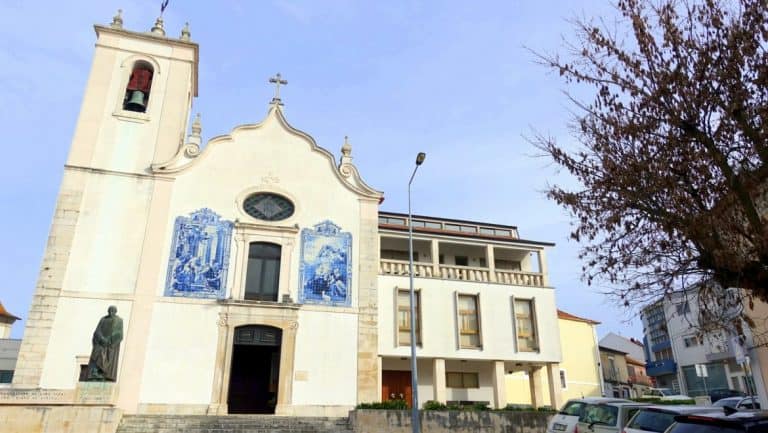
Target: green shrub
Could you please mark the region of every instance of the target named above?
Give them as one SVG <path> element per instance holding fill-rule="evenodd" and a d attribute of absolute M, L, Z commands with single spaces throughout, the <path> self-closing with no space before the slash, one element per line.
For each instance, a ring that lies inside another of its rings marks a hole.
<path fill-rule="evenodd" d="M 555 410 L 550 406 L 540 406 L 542 407 L 538 407 L 536 410 L 540 412 L 555 412 Z"/>
<path fill-rule="evenodd" d="M 408 409 L 407 403 L 403 400 L 386 400 L 388 401 L 381 402 L 361 403 L 356 406 L 356 409 L 364 409 L 387 410 L 404 410 Z"/>
<path fill-rule="evenodd" d="M 448 406 L 444 404 L 437 401 L 431 400 L 424 402 L 423 409 L 426 410 L 448 410 Z"/>
<path fill-rule="evenodd" d="M 478 402 L 471 405 L 472 406 L 465 407 L 465 410 L 480 411 L 487 411 L 491 408 L 489 408 L 487 403 Z"/>
<path fill-rule="evenodd" d="M 513 404 L 508 404 L 501 410 L 506 411 L 530 411 L 534 410 L 532 406 L 531 405 Z"/>

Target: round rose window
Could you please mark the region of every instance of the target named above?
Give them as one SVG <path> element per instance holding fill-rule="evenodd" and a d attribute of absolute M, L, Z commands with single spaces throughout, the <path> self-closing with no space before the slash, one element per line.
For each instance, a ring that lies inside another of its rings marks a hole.
<path fill-rule="evenodd" d="M 247 197 L 243 203 L 243 209 L 249 215 L 257 219 L 269 221 L 278 221 L 288 218 L 293 215 L 295 208 L 292 202 L 286 198 L 280 195 L 271 193 L 256 193 Z"/>

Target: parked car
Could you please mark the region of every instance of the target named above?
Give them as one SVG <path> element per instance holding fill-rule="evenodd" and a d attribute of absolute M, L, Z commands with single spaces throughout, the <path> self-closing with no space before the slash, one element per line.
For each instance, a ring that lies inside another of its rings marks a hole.
<path fill-rule="evenodd" d="M 675 421 L 665 433 L 768 433 L 768 412 L 764 411 L 758 412 L 737 412 L 728 416 L 724 416 L 680 415 L 675 417 Z"/>
<path fill-rule="evenodd" d="M 621 401 L 622 402 L 589 403 L 584 407 L 580 416 L 575 432 L 580 433 L 620 433 L 624 428 L 631 417 L 640 409 L 651 405 L 642 403 Z"/>
<path fill-rule="evenodd" d="M 736 390 L 730 389 L 720 388 L 718 389 L 713 389 L 708 392 L 710 398 L 712 403 L 714 403 L 724 398 L 735 397 L 745 397 L 746 395 L 744 392 Z"/>
<path fill-rule="evenodd" d="M 685 395 L 677 394 L 670 388 L 649 388 L 649 390 L 641 397 L 646 398 L 658 398 L 662 400 L 690 400 L 694 398 Z"/>
<path fill-rule="evenodd" d="M 723 407 L 707 406 L 677 405 L 655 405 L 639 409 L 629 421 L 624 429 L 624 433 L 646 433 L 653 432 L 660 433 L 665 431 L 674 421 L 674 416 L 685 414 L 724 414 Z"/>
<path fill-rule="evenodd" d="M 751 397 L 733 397 L 723 398 L 714 403 L 714 406 L 723 407 L 728 407 L 732 409 L 738 410 L 749 409 L 761 409 L 761 406 L 759 402 L 756 397 L 749 396 Z"/>
<path fill-rule="evenodd" d="M 629 402 L 631 401 L 615 398 L 593 397 L 586 397 L 588 398 L 572 399 L 566 402 L 557 414 L 552 417 L 546 431 L 548 433 L 574 433 L 576 425 L 583 410 L 587 404 L 605 403 L 612 402 Z"/>

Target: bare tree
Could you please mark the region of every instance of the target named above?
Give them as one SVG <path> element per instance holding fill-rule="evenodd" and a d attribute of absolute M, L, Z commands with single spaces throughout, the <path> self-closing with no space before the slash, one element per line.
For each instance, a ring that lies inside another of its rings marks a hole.
<path fill-rule="evenodd" d="M 583 274 L 588 284 L 600 279 L 610 284 L 612 294 L 628 307 L 640 305 L 674 291 L 707 281 L 744 289 L 735 306 L 720 291 L 704 289 L 701 300 L 709 303 L 707 320 L 722 320 L 742 335 L 741 324 L 755 299 L 768 301 L 768 113 L 768 0 L 620 0 L 615 4 L 620 17 L 615 30 L 595 20 L 576 20 L 576 38 L 564 56 L 536 54 L 540 61 L 560 74 L 570 87 L 587 86 L 595 96 L 589 103 L 568 95 L 577 108 L 573 128 L 580 146 L 568 150 L 546 135 L 534 138 L 535 144 L 578 180 L 581 186 L 575 189 L 555 185 L 548 188 L 548 196 L 567 209 L 575 219 L 572 237 L 582 243 Z"/>

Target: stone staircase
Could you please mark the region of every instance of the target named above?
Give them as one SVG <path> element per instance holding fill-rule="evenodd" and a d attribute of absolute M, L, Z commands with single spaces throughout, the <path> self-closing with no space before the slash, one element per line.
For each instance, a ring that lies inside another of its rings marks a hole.
<path fill-rule="evenodd" d="M 347 418 L 305 417 L 294 417 L 267 415 L 236 415 L 216 416 L 194 415 L 124 415 L 117 429 L 117 433 L 286 433 L 354 433 Z"/>

